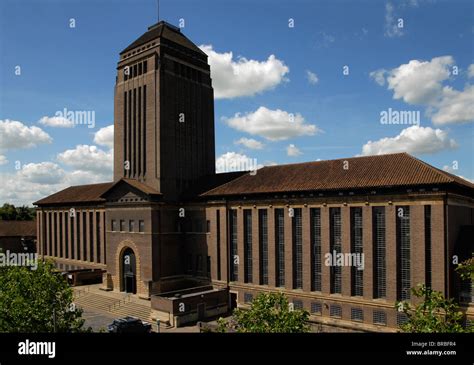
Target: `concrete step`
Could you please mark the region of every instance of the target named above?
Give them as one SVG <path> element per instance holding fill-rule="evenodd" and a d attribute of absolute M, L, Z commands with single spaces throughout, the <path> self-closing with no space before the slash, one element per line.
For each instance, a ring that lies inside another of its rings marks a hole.
<path fill-rule="evenodd" d="M 120 302 L 120 300 L 118 299 L 107 297 L 96 294 L 91 293 L 87 293 L 74 299 L 74 301 L 78 306 L 83 307 L 102 310 L 109 311 L 111 306 Z"/>

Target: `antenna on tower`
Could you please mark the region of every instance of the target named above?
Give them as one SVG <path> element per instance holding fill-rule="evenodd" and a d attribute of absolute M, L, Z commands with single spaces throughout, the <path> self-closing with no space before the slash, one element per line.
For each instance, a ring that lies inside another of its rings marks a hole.
<path fill-rule="evenodd" d="M 160 8 L 160 2 L 161 1 L 157 0 L 157 19 L 158 17 L 157 21 L 159 22 L 160 20 L 160 16 L 159 12 Z"/>

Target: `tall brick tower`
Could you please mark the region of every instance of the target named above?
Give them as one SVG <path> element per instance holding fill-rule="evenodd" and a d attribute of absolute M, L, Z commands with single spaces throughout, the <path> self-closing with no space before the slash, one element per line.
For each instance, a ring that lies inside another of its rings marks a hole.
<path fill-rule="evenodd" d="M 161 20 L 122 51 L 118 63 L 115 90 L 114 113 L 114 181 L 122 178 L 137 179 L 163 194 L 164 199 L 171 201 L 179 200 L 182 193 L 193 187 L 200 177 L 215 174 L 214 109 L 212 84 L 207 56 L 176 27 Z"/>

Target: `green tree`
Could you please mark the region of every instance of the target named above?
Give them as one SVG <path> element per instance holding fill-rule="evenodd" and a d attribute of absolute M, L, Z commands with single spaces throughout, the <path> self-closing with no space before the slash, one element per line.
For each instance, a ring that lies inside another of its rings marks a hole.
<path fill-rule="evenodd" d="M 0 332 L 55 332 L 81 332 L 85 320 L 81 319 L 82 311 L 73 305 L 73 291 L 64 278 L 56 271 L 52 262 L 38 262 L 37 270 L 33 270 L 25 266 L 10 266 L 0 268 Z"/>
<path fill-rule="evenodd" d="M 458 273 L 462 280 L 474 280 L 474 257 L 460 263 L 456 269 L 457 274 Z"/>
<path fill-rule="evenodd" d="M 250 309 L 235 309 L 230 321 L 226 321 L 220 317 L 217 332 L 224 332 L 231 331 L 251 333 L 294 333 L 309 332 L 309 327 L 307 323 L 310 314 L 304 310 L 292 310 L 285 295 L 281 293 L 260 293 L 252 302 Z"/>
<path fill-rule="evenodd" d="M 396 303 L 396 308 L 407 315 L 408 321 L 399 326 L 403 332 L 419 333 L 424 333 L 469 332 L 470 330 L 463 327 L 464 314 L 459 310 L 459 306 L 451 299 L 446 299 L 441 292 L 428 288 L 423 284 L 411 289 L 414 296 L 419 298 L 423 298 L 422 302 L 416 305 L 413 305 L 405 301 Z"/>
<path fill-rule="evenodd" d="M 11 204 L 7 203 L 3 203 L 5 204 L 0 208 L 0 219 L 3 220 L 16 220 L 18 215 L 18 213 L 15 206 Z"/>

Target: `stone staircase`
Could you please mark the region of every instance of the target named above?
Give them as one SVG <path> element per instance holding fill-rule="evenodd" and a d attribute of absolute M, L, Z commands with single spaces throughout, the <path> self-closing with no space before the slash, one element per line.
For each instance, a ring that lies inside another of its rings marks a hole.
<path fill-rule="evenodd" d="M 81 308 L 106 313 L 106 314 L 115 318 L 122 318 L 128 316 L 135 317 L 151 324 L 153 331 L 157 331 L 157 326 L 152 319 L 151 314 L 151 308 L 150 303 L 131 296 L 131 295 L 124 294 L 95 292 L 86 288 L 84 289 L 74 288 L 74 303 Z"/>

